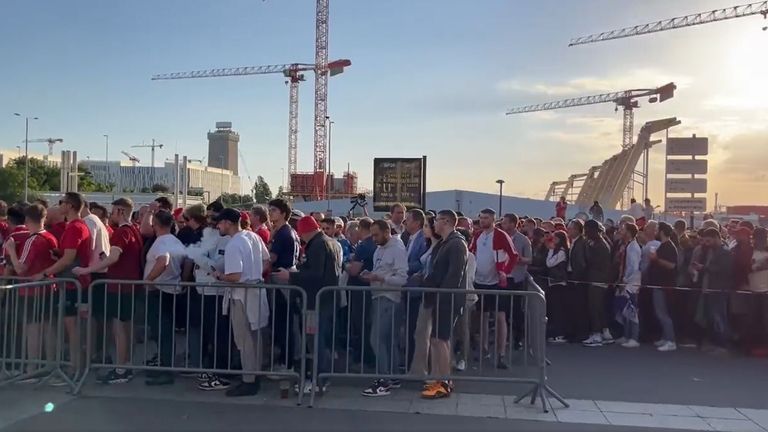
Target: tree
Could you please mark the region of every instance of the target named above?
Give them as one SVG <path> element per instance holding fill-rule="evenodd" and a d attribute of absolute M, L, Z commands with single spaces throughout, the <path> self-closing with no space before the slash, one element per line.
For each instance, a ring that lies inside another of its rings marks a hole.
<path fill-rule="evenodd" d="M 278 188 L 277 194 L 276 194 L 275 198 L 283 198 L 283 199 L 287 198 L 285 193 L 284 188 L 281 184 Z"/>
<path fill-rule="evenodd" d="M 110 192 L 114 188 L 114 184 L 107 184 L 96 182 L 91 172 L 83 165 L 78 165 L 78 192 Z"/>
<path fill-rule="evenodd" d="M 252 193 L 256 203 L 266 203 L 272 199 L 273 197 L 271 190 L 269 186 L 263 177 L 259 175 L 252 189 Z"/>
<path fill-rule="evenodd" d="M 235 193 L 225 193 L 214 201 L 221 201 L 225 206 L 238 207 L 250 207 L 251 204 L 253 204 L 253 197 L 249 195 L 242 195 Z"/>
<path fill-rule="evenodd" d="M 157 183 L 151 186 L 151 192 L 156 193 L 167 193 L 171 190 L 170 189 L 167 185 Z"/>

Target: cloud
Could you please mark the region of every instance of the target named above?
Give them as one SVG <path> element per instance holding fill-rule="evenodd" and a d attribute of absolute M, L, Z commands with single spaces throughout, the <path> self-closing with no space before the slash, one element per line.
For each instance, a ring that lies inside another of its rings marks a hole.
<path fill-rule="evenodd" d="M 635 69 L 625 73 L 604 77 L 596 77 L 592 76 L 576 78 L 560 83 L 544 83 L 524 78 L 513 78 L 499 82 L 496 87 L 502 93 L 524 93 L 551 96 L 571 96 L 596 94 L 640 88 L 653 88 L 671 82 L 675 82 L 679 88 L 685 88 L 691 85 L 692 79 L 686 76 L 662 71 L 655 69 Z"/>
<path fill-rule="evenodd" d="M 762 130 L 741 134 L 724 141 L 712 140 L 710 146 L 717 154 L 721 154 L 723 158 L 710 157 L 712 165 L 709 188 L 711 192 L 719 192 L 722 202 L 732 204 L 740 203 L 747 204 L 758 204 L 768 202 L 768 191 L 765 186 L 768 175 L 768 130 Z"/>

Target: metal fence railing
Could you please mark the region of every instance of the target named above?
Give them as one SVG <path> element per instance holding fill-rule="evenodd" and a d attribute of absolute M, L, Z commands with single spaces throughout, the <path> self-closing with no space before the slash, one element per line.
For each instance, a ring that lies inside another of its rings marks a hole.
<path fill-rule="evenodd" d="M 308 394 L 311 406 L 330 378 L 354 378 L 493 382 L 528 386 L 515 402 L 530 398 L 531 405 L 539 401 L 544 411 L 551 409 L 550 396 L 567 406 L 566 402 L 548 385 L 546 347 L 547 308 L 544 291 L 530 278 L 516 290 L 451 290 L 419 287 L 381 288 L 349 286 L 326 286 L 309 299 L 304 290 L 296 286 L 266 284 L 256 281 L 245 283 L 203 283 L 96 280 L 84 290 L 76 280 L 57 279 L 25 282 L 6 279 L 0 289 L 0 385 L 34 379 L 61 381 L 77 395 L 89 379 L 115 383 L 131 380 L 136 372 L 143 372 L 151 385 L 171 384 L 179 373 L 199 377 L 201 390 L 235 389 L 235 375 L 247 384 L 265 376 L 280 381 L 281 396 L 285 398 L 293 385 L 299 405 Z M 448 357 L 431 350 L 448 347 Z"/>
<path fill-rule="evenodd" d="M 81 360 L 73 349 L 65 357 L 65 347 L 79 347 L 79 340 L 76 336 L 81 329 L 76 310 L 69 314 L 68 301 L 74 306 L 82 292 L 79 282 L 72 279 L 47 279 L 36 281 L 26 278 L 0 278 L 0 371 L 0 386 L 16 383 L 43 384 L 47 383 L 74 388 L 74 382 L 80 370 L 77 366 Z"/>
<path fill-rule="evenodd" d="M 316 297 L 317 311 L 309 326 L 314 339 L 311 396 L 310 405 L 314 402 L 317 393 L 322 394 L 328 380 L 333 377 L 411 380 L 473 381 L 529 384 L 529 390 L 517 398 L 516 403 L 529 396 L 532 405 L 539 399 L 545 412 L 550 408 L 549 395 L 568 405 L 547 383 L 546 334 L 546 305 L 544 292 L 528 277 L 526 290 L 452 290 L 415 287 L 387 288 L 333 286 L 321 288 Z M 438 364 L 443 356 L 430 353 L 430 345 L 446 341 L 449 347 L 461 348 L 451 356 L 464 362 L 464 372 L 453 372 L 454 368 Z M 480 328 L 476 357 L 470 356 L 472 342 L 469 329 L 475 316 L 480 319 Z M 358 304 L 345 308 L 344 314 L 337 314 L 341 302 L 352 301 L 359 296 Z M 375 360 L 371 365 L 364 357 L 368 343 L 373 349 Z M 508 320 L 514 329 L 503 335 L 501 320 Z M 487 326 L 495 320 L 495 327 L 492 332 Z M 431 354 L 431 367 L 425 363 Z"/>

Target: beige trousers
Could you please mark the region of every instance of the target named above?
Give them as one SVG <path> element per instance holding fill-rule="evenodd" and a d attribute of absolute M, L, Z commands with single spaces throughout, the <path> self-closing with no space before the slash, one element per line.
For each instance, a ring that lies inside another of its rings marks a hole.
<path fill-rule="evenodd" d="M 263 343 L 260 330 L 252 330 L 246 312 L 244 303 L 240 300 L 230 299 L 230 312 L 232 323 L 232 328 L 235 342 L 240 352 L 243 371 L 248 372 L 257 372 L 262 370 L 262 347 Z M 251 383 L 255 382 L 255 375 L 251 374 L 243 374 L 242 380 L 246 383 Z"/>

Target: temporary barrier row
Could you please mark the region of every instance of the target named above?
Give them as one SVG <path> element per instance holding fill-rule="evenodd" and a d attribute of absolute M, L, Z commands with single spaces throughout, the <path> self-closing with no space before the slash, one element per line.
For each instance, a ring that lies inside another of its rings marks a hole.
<path fill-rule="evenodd" d="M 39 377 L 43 372 L 64 382 L 77 394 L 91 375 L 104 382 L 119 383 L 133 379 L 135 371 L 144 371 L 149 385 L 171 384 L 178 373 L 197 376 L 200 390 L 227 390 L 234 395 L 259 391 L 256 377 L 267 376 L 281 381 L 281 395 L 286 398 L 293 381 L 300 405 L 305 395 L 311 394 L 310 406 L 331 377 L 354 378 L 488 382 L 529 385 L 516 402 L 530 396 L 531 405 L 539 399 L 543 410 L 550 409 L 549 396 L 568 406 L 547 382 L 546 334 L 546 303 L 543 290 L 530 278 L 516 290 L 452 290 L 418 287 L 386 288 L 347 286 L 324 287 L 309 299 L 300 287 L 260 283 L 192 283 L 169 281 L 96 280 L 84 291 L 75 280 L 56 280 L 20 283 L 1 287 L 2 384 Z M 235 387 L 230 381 L 232 375 L 242 375 L 243 385 Z"/>

